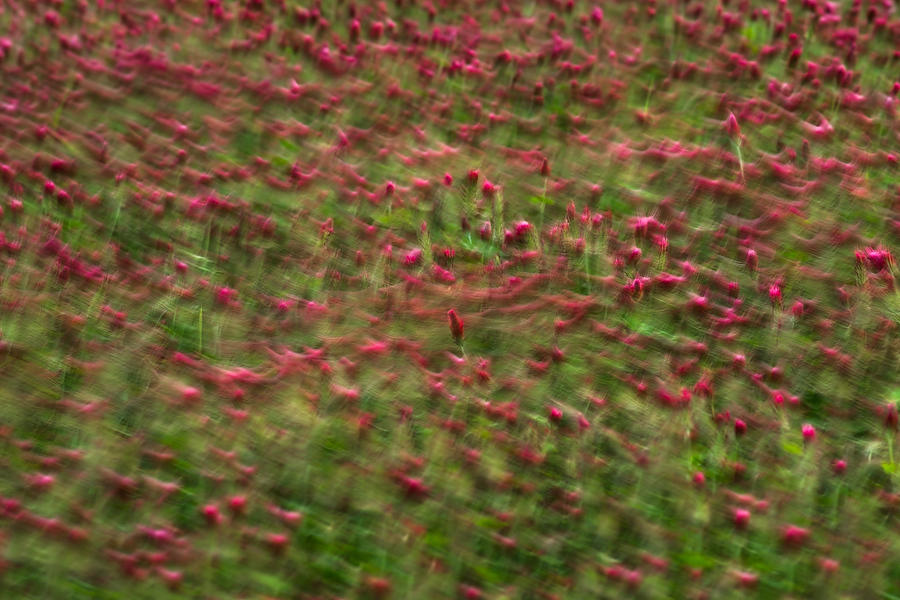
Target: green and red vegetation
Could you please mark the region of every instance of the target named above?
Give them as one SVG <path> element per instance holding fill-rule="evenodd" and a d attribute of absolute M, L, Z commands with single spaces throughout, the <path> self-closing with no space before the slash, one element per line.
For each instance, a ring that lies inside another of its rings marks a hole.
<path fill-rule="evenodd" d="M 286 598 L 895 598 L 900 580 L 900 470 L 896 453 L 900 375 L 895 249 L 900 233 L 899 126 L 900 20 L 893 0 L 493 1 L 55 0 L 4 3 L 0 16 L 0 415 L 0 597 L 45 599 Z"/>

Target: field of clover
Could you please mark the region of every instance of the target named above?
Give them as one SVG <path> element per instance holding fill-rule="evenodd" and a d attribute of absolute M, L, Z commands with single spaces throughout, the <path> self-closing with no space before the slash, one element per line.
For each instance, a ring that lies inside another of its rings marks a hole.
<path fill-rule="evenodd" d="M 895 259 L 900 238 L 900 7 L 892 0 L 15 0 L 0 5 L 0 597 L 51 600 L 279 599 L 900 599 L 900 300 Z"/>

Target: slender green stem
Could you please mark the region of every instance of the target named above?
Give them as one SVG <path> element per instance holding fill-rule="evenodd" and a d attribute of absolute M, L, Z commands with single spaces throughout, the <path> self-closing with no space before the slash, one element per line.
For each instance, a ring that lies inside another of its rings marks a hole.
<path fill-rule="evenodd" d="M 740 173 L 742 182 L 745 178 L 744 171 L 744 164 L 742 156 L 741 147 L 740 141 L 733 141 L 736 151 L 739 162 Z"/>
<path fill-rule="evenodd" d="M 895 465 L 894 454 L 894 436 L 889 432 L 887 435 L 887 442 L 889 457 L 889 464 L 891 465 L 892 473 Z"/>

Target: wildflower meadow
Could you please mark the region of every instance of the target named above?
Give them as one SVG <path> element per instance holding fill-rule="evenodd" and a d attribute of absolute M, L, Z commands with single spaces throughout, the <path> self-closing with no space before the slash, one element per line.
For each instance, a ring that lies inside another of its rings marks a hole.
<path fill-rule="evenodd" d="M 574 599 L 900 599 L 900 346 L 896 253 L 900 237 L 900 10 L 895 0 L 11 0 L 0 5 L 0 598 L 53 600 Z"/>

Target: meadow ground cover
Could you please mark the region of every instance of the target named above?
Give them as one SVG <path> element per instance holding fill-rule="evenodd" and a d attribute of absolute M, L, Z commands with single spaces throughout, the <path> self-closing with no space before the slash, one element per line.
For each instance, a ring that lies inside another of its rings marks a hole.
<path fill-rule="evenodd" d="M 900 598 L 900 496 L 897 442 L 900 377 L 895 251 L 900 233 L 900 127 L 900 15 L 893 0 L 493 1 L 37 1 L 4 2 L 0 14 L 0 597 L 48 599 L 311 598 Z"/>

